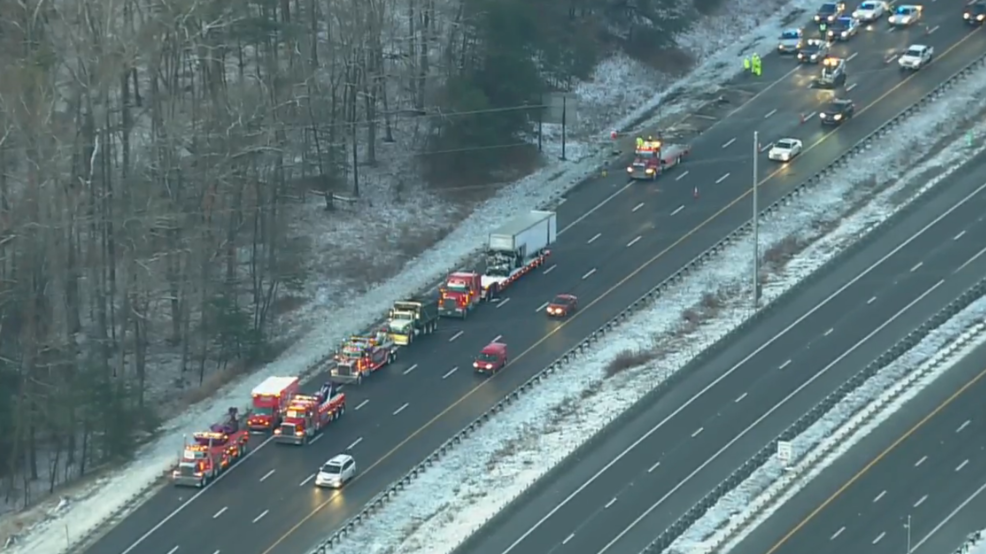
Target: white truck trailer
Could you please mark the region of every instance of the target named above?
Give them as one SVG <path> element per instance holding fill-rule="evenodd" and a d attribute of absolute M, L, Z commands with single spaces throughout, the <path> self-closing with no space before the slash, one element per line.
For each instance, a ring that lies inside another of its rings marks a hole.
<path fill-rule="evenodd" d="M 487 299 L 493 298 L 522 276 L 542 264 L 550 254 L 549 248 L 555 241 L 557 233 L 557 218 L 555 212 L 545 211 L 532 211 L 515 218 L 489 234 L 486 255 L 486 269 L 481 279 L 483 297 Z"/>

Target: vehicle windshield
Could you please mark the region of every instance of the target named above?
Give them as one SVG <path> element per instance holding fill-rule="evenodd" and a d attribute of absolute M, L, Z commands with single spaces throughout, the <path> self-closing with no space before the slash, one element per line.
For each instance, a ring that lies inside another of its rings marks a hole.
<path fill-rule="evenodd" d="M 922 50 L 918 48 L 911 48 L 904 54 L 907 56 L 916 57 L 920 57 L 922 54 Z"/>
<path fill-rule="evenodd" d="M 414 316 L 413 312 L 395 311 L 391 313 L 391 319 L 396 321 L 405 320 L 413 320 Z"/>
<path fill-rule="evenodd" d="M 782 33 L 781 39 L 799 39 L 800 37 L 798 30 L 787 30 Z"/>
<path fill-rule="evenodd" d="M 872 2 L 865 2 L 860 5 L 860 10 L 869 11 L 876 10 L 877 8 L 877 4 Z"/>
<path fill-rule="evenodd" d="M 907 6 L 902 6 L 897 8 L 896 12 L 897 14 L 906 15 L 910 14 L 915 10 L 911 7 Z"/>
<path fill-rule="evenodd" d="M 453 292 L 458 292 L 465 293 L 469 291 L 469 287 L 463 282 L 450 282 L 445 286 L 446 290 Z"/>
<path fill-rule="evenodd" d="M 972 6 L 972 12 L 978 14 L 986 13 L 986 4 L 981 3 L 977 3 Z"/>
<path fill-rule="evenodd" d="M 322 466 L 321 472 L 327 474 L 337 474 L 341 473 L 341 466 L 333 464 L 328 464 L 328 463 Z"/>
<path fill-rule="evenodd" d="M 819 12 L 824 14 L 829 13 L 833 13 L 837 11 L 837 5 L 834 3 L 827 3 L 820 6 Z"/>
<path fill-rule="evenodd" d="M 651 159 L 655 157 L 656 153 L 650 150 L 646 150 L 642 151 L 638 151 L 637 154 L 638 159 Z"/>
<path fill-rule="evenodd" d="M 813 42 L 809 42 L 802 47 L 802 50 L 811 52 L 819 50 L 820 46 L 819 44 Z"/>
<path fill-rule="evenodd" d="M 566 305 L 570 303 L 570 299 L 562 296 L 557 296 L 553 299 L 552 303 L 556 305 Z"/>
<path fill-rule="evenodd" d="M 273 414 L 273 407 L 254 407 L 253 410 L 253 415 L 262 416 L 269 416 Z"/>
<path fill-rule="evenodd" d="M 480 353 L 477 359 L 478 361 L 489 362 L 495 362 L 499 359 L 497 355 L 490 353 Z"/>
<path fill-rule="evenodd" d="M 305 411 L 300 409 L 290 409 L 286 411 L 286 417 L 294 419 L 297 418 L 305 418 Z M 294 424 L 288 424 L 293 425 Z"/>
<path fill-rule="evenodd" d="M 788 150 L 793 148 L 794 146 L 794 142 L 790 140 L 780 140 L 782 141 L 778 141 L 777 146 L 779 149 Z"/>
<path fill-rule="evenodd" d="M 848 27 L 852 22 L 852 18 L 840 18 L 835 21 L 835 25 Z"/>

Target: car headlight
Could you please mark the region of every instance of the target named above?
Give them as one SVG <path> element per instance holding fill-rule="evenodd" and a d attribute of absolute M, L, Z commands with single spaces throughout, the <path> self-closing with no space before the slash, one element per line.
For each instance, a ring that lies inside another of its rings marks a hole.
<path fill-rule="evenodd" d="M 633 167 L 627 167 L 627 171 L 628 173 L 632 173 L 634 171 Z"/>
<path fill-rule="evenodd" d="M 838 121 L 842 119 L 842 114 L 838 114 L 834 116 L 834 120 Z"/>
<path fill-rule="evenodd" d="M 841 37 L 843 38 L 846 38 L 848 34 L 848 31 L 844 31 L 841 33 Z"/>
<path fill-rule="evenodd" d="M 986 16 L 986 15 L 982 14 L 979 14 L 976 19 L 980 21 L 983 21 Z"/>
<path fill-rule="evenodd" d="M 964 19 L 968 19 L 970 18 L 970 14 L 966 13 L 963 14 L 964 18 Z"/>

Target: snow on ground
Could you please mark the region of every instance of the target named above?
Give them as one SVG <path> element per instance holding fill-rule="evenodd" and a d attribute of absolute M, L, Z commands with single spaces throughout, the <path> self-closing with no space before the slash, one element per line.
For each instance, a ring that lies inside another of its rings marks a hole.
<path fill-rule="evenodd" d="M 664 92 L 654 95 L 657 85 L 633 88 L 633 76 L 645 71 L 627 58 L 616 57 L 600 66 L 592 83 L 582 84 L 577 92 L 582 106 L 598 107 L 610 103 L 611 115 L 622 119 L 597 131 L 598 140 L 585 132 L 578 160 L 569 150 L 569 163 L 551 162 L 539 171 L 501 190 L 430 250 L 414 258 L 395 277 L 366 294 L 349 295 L 347 301 L 340 297 L 345 287 L 328 280 L 311 292 L 314 300 L 295 314 L 294 328 L 309 327 L 310 331 L 281 357 L 248 380 L 227 386 L 208 402 L 195 406 L 163 426 L 161 438 L 138 452 L 137 461 L 111 476 L 101 476 L 60 492 L 60 496 L 25 514 L 0 516 L 0 543 L 6 542 L 4 520 L 18 519 L 10 526 L 17 529 L 43 519 L 38 528 L 22 533 L 18 543 L 55 552 L 65 546 L 65 535 L 75 541 L 131 503 L 136 494 L 162 477 L 172 464 L 181 437 L 221 418 L 226 406 L 243 404 L 254 384 L 268 375 L 309 373 L 342 338 L 368 327 L 396 300 L 428 287 L 447 269 L 458 267 L 481 245 L 486 233 L 500 222 L 535 205 L 550 205 L 566 190 L 597 171 L 610 156 L 609 129 L 627 130 L 652 113 L 647 128 L 698 107 L 707 96 L 737 72 L 742 56 L 756 50 L 765 56 L 773 47 L 773 39 L 786 24 L 782 15 L 761 18 L 763 13 L 803 11 L 812 3 L 808 0 L 781 1 L 738 0 L 731 3 L 729 13 L 708 18 L 708 23 L 680 36 L 678 41 L 704 61 L 689 75 Z M 298 231 L 313 234 L 311 252 L 332 252 L 358 238 L 364 243 L 385 244 L 380 237 L 353 234 L 354 226 L 310 225 Z M 377 205 L 396 221 L 416 210 L 405 207 L 399 210 Z M 45 533 L 53 520 L 70 517 L 62 534 Z M 545 149 L 549 156 L 561 153 L 553 142 Z M 737 41 L 736 29 L 754 29 Z M 730 33 L 720 32 L 731 21 Z M 388 176 L 377 176 L 378 185 Z M 369 187 L 374 177 L 368 173 Z"/>
<path fill-rule="evenodd" d="M 721 500 L 671 545 L 671 552 L 716 552 L 722 554 L 729 552 L 789 500 L 836 460 L 876 429 L 903 406 L 972 351 L 986 342 L 986 323 L 981 322 L 986 312 L 986 298 L 981 298 L 934 330 L 915 347 L 873 376 L 794 440 L 794 459 L 787 471 L 776 457 L 772 458 Z"/>
<path fill-rule="evenodd" d="M 952 553 L 954 554 L 986 554 L 986 528 L 984 528 L 971 533 L 967 542 L 959 549 Z"/>
<path fill-rule="evenodd" d="M 750 244 L 738 243 L 682 284 L 668 291 L 659 305 L 640 313 L 604 341 L 601 348 L 566 368 L 499 415 L 495 424 L 484 426 L 416 480 L 382 510 L 346 538 L 333 552 L 347 554 L 450 552 L 491 517 L 602 428 L 691 359 L 751 315 L 748 295 L 736 294 L 748 277 Z M 881 151 L 869 153 L 867 162 L 846 169 L 760 226 L 764 252 L 794 236 L 806 248 L 764 285 L 765 301 L 771 302 L 889 216 L 943 180 L 971 156 L 986 150 L 986 146 L 967 148 L 965 136 L 913 169 L 906 170 L 906 159 L 924 159 L 935 146 L 933 140 L 975 118 L 986 106 L 979 92 L 986 83 L 986 69 L 950 90 L 948 99 L 929 106 L 881 142 Z M 625 350 L 646 351 L 654 349 L 661 354 L 657 362 L 607 378 L 604 369 Z M 716 317 L 695 329 L 683 323 L 681 313 L 705 302 L 709 292 L 731 299 L 718 308 Z M 899 199 L 901 191 L 915 188 L 914 181 L 937 169 L 941 174 L 918 188 L 910 198 Z M 859 200 L 872 195 L 873 184 L 895 183 L 869 199 L 869 203 L 845 218 Z M 974 144 L 981 144 L 986 130 L 986 124 L 973 128 Z M 886 172 L 884 168 L 904 168 L 902 172 Z"/>

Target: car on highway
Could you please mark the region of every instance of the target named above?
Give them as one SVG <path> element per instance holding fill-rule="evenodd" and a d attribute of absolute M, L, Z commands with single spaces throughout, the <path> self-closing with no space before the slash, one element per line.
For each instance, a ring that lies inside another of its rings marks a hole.
<path fill-rule="evenodd" d="M 557 294 L 547 307 L 546 312 L 549 316 L 558 317 L 565 317 L 577 310 L 578 300 L 576 296 L 569 294 Z"/>
<path fill-rule="evenodd" d="M 840 17 L 835 20 L 828 28 L 826 37 L 831 41 L 846 41 L 853 37 L 857 34 L 859 27 L 857 20 L 851 17 Z"/>
<path fill-rule="evenodd" d="M 788 162 L 792 160 L 803 151 L 803 141 L 791 138 L 785 138 L 777 141 L 770 149 L 768 153 L 768 159 L 773 161 Z"/>
<path fill-rule="evenodd" d="M 846 66 L 845 60 L 833 56 L 829 56 L 824 59 L 821 65 L 821 70 L 818 78 L 815 79 L 813 85 L 819 88 L 833 89 L 844 85 L 847 79 Z"/>
<path fill-rule="evenodd" d="M 926 45 L 912 45 L 899 57 L 898 62 L 900 69 L 904 71 L 917 71 L 932 61 L 934 54 L 934 47 Z"/>
<path fill-rule="evenodd" d="M 855 110 L 855 105 L 853 101 L 848 99 L 841 99 L 837 98 L 830 101 L 823 109 L 819 116 L 822 125 L 840 125 L 853 117 Z"/>
<path fill-rule="evenodd" d="M 986 19 L 986 1 L 980 0 L 967 5 L 963 11 L 963 18 L 966 23 L 973 25 L 982 25 Z"/>
<path fill-rule="evenodd" d="M 913 25 L 921 20 L 923 15 L 923 7 L 918 5 L 901 5 L 896 8 L 888 20 L 889 24 L 894 27 L 905 27 Z"/>
<path fill-rule="evenodd" d="M 802 45 L 797 54 L 798 63 L 818 63 L 825 58 L 828 53 L 830 46 L 828 42 L 818 39 L 809 39 Z"/>
<path fill-rule="evenodd" d="M 508 361 L 507 348 L 506 344 L 494 341 L 490 343 L 482 349 L 476 358 L 473 363 L 473 367 L 476 372 L 480 374 L 494 374 L 501 369 L 506 366 Z"/>
<path fill-rule="evenodd" d="M 857 9 L 852 14 L 855 19 L 864 23 L 870 23 L 878 20 L 888 15 L 891 11 L 889 4 L 884 1 L 866 1 L 861 3 Z"/>
<path fill-rule="evenodd" d="M 779 38 L 778 51 L 781 55 L 786 54 L 794 55 L 801 47 L 804 41 L 804 31 L 800 28 L 784 29 Z"/>
<path fill-rule="evenodd" d="M 843 2 L 826 2 L 819 7 L 814 17 L 814 21 L 818 23 L 832 23 L 846 11 L 846 4 Z"/>
<path fill-rule="evenodd" d="M 316 476 L 314 483 L 316 487 L 340 488 L 355 477 L 357 469 L 355 461 L 353 457 L 347 454 L 340 454 L 333 457 L 323 464 Z"/>

